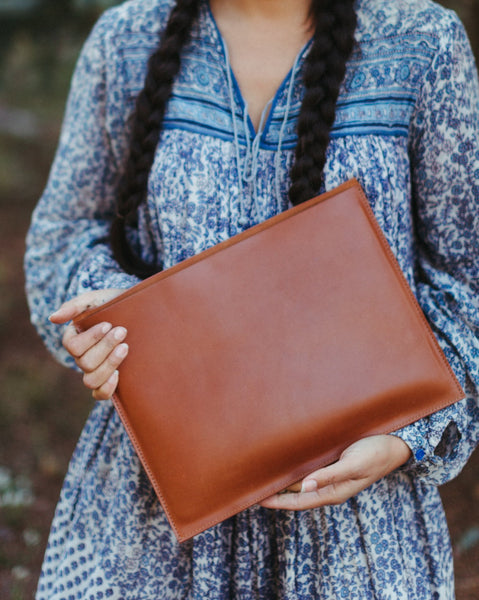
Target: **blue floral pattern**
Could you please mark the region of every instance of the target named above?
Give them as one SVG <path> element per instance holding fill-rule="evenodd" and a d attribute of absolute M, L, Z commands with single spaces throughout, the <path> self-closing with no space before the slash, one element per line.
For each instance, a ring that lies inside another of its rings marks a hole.
<path fill-rule="evenodd" d="M 331 600 L 344 599 L 417 600 L 454 598 L 451 546 L 437 487 L 459 473 L 479 438 L 479 88 L 476 69 L 465 31 L 456 16 L 428 0 L 358 0 L 357 42 L 340 95 L 325 172 L 326 190 L 357 176 L 405 274 L 467 395 L 463 401 L 396 432 L 413 449 L 413 460 L 342 505 L 295 513 L 254 507 L 179 546 L 110 401 L 98 403 L 92 411 L 72 459 L 55 516 L 37 594 L 37 600 L 103 599 L 226 600 Z M 145 258 L 171 266 L 287 208 L 288 173 L 296 140 L 295 125 L 303 93 L 299 76 L 289 73 L 276 95 L 264 130 L 253 145 L 255 135 L 236 81 L 228 87 L 228 70 L 221 38 L 206 1 L 182 60 L 150 179 L 147 204 L 141 209 L 139 229 L 131 239 Z M 120 270 L 105 240 L 114 209 L 115 189 L 126 157 L 131 111 L 145 74 L 147 60 L 167 19 L 173 0 L 131 0 L 105 13 L 88 39 L 77 65 L 58 150 L 47 187 L 34 213 L 28 237 L 25 263 L 32 320 L 51 352 L 67 365 L 74 366 L 61 346 L 62 330 L 49 322 L 47 316 L 65 300 L 88 290 L 131 286 L 138 281 Z M 256 175 L 240 187 L 236 151 L 241 165 Z M 300 74 L 307 47 L 297 61 Z"/>

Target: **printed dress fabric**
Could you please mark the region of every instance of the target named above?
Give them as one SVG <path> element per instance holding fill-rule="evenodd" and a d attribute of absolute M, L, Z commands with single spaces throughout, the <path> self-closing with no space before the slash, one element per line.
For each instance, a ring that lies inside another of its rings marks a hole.
<path fill-rule="evenodd" d="M 396 432 L 413 450 L 411 461 L 342 505 L 300 512 L 275 511 L 254 507 L 179 545 L 110 401 L 95 404 L 75 451 L 55 514 L 37 594 L 37 600 L 104 599 L 161 600 L 317 600 L 321 599 L 448 600 L 454 598 L 453 567 L 449 537 L 437 486 L 458 475 L 476 444 L 479 431 L 478 389 L 479 373 L 479 91 L 476 68 L 464 29 L 454 14 L 427 0 L 358 0 L 357 42 L 341 92 L 325 170 L 324 187 L 328 190 L 354 176 L 361 182 L 380 224 L 447 357 L 468 396 L 462 401 Z M 206 1 L 182 60 L 150 178 L 147 202 L 140 214 L 138 231 L 131 232 L 132 243 L 144 257 L 169 267 L 287 208 L 288 173 L 296 140 L 295 125 L 302 96 L 301 75 L 308 44 L 276 93 L 262 132 L 256 136 L 227 57 L 227 51 Z M 78 61 L 57 154 L 47 186 L 34 214 L 27 241 L 26 272 L 32 319 L 50 350 L 59 360 L 73 366 L 61 345 L 62 328 L 50 324 L 47 317 L 61 302 L 88 290 L 132 286 L 137 280 L 121 271 L 107 244 L 108 227 L 114 212 L 115 189 L 126 158 L 131 111 L 145 75 L 147 59 L 155 47 L 172 5 L 171 0 L 132 0 L 107 11 L 94 28 Z"/>

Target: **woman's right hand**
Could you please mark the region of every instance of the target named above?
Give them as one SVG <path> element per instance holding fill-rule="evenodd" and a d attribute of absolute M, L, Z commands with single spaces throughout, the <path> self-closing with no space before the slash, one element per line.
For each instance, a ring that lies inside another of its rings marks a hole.
<path fill-rule="evenodd" d="M 124 341 L 128 331 L 123 327 L 113 327 L 108 321 L 96 325 L 81 333 L 77 332 L 72 322 L 68 325 L 63 336 L 63 345 L 83 372 L 83 384 L 91 390 L 93 397 L 97 400 L 106 400 L 111 398 L 116 389 L 118 382 L 118 368 L 128 353 L 128 346 Z M 87 309 L 100 305 L 120 294 L 124 290 L 118 289 L 107 289 L 88 292 L 66 302 L 55 312 L 50 317 L 50 321 L 56 324 L 62 324 L 67 323 Z"/>

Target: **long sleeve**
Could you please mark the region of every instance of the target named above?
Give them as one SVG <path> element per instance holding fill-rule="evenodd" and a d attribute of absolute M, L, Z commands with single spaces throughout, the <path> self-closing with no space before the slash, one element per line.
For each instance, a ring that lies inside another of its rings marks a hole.
<path fill-rule="evenodd" d="M 416 292 L 419 302 L 467 396 L 464 400 L 402 429 L 398 434 L 412 448 L 414 459 L 406 466 L 428 483 L 441 484 L 458 475 L 479 439 L 478 389 L 479 385 L 479 85 L 473 56 L 462 24 L 451 14 L 448 30 L 438 32 L 439 46 L 426 77 L 411 127 L 411 162 L 417 243 Z"/>
<path fill-rule="evenodd" d="M 58 148 L 46 188 L 34 212 L 27 238 L 27 250 L 25 258 L 26 286 L 32 321 L 49 349 L 57 359 L 67 364 L 72 363 L 61 345 L 62 328 L 50 323 L 47 317 L 65 301 L 86 291 L 109 288 L 127 288 L 136 283 L 137 279 L 124 273 L 112 256 L 108 243 L 109 228 L 114 211 L 115 190 L 120 176 L 122 155 L 126 146 L 127 107 L 122 102 L 109 99 L 110 79 L 107 68 L 112 57 L 108 55 L 105 41 L 110 33 L 108 11 L 94 28 L 82 51 L 74 74 Z M 120 135 L 112 135 L 112 123 L 116 123 L 116 132 L 121 131 Z M 141 239 L 141 247 L 148 248 L 150 241 Z"/>

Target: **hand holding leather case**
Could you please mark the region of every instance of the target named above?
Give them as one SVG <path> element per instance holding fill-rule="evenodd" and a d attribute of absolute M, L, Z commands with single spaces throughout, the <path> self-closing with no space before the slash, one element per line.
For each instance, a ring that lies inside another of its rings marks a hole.
<path fill-rule="evenodd" d="M 128 328 L 129 354 L 120 368 L 119 385 L 113 401 L 179 540 L 183 541 L 294 483 L 320 467 L 336 460 L 347 446 L 365 436 L 390 432 L 465 397 L 456 380 L 379 227 L 358 181 L 352 180 L 338 188 L 290 210 L 142 282 L 106 304 L 82 314 L 75 322 L 82 331 L 103 320 Z"/>

